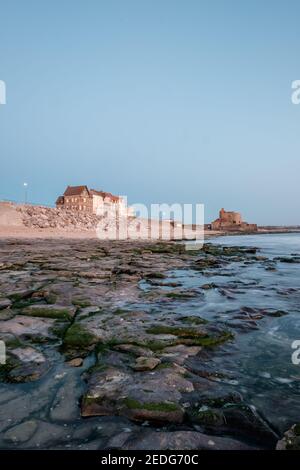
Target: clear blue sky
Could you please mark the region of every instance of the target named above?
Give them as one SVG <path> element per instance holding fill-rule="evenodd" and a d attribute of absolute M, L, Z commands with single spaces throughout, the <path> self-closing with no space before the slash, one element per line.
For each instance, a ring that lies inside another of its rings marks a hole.
<path fill-rule="evenodd" d="M 300 106 L 291 105 L 291 82 L 300 78 L 300 1 L 164 0 L 43 0 L 0 0 L 0 79 L 7 83 L 7 104 L 0 107 L 0 153 L 1 163 L 0 198 L 23 200 L 23 181 L 28 181 L 30 201 L 52 204 L 67 184 L 83 184 L 120 194 L 127 194 L 130 202 L 156 203 L 160 202 L 205 203 L 207 222 L 215 217 L 220 207 L 241 211 L 248 221 L 263 224 L 300 224 Z"/>

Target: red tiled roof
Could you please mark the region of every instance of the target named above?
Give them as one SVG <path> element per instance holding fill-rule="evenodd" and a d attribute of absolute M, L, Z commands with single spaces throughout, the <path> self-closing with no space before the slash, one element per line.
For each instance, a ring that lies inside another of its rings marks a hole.
<path fill-rule="evenodd" d="M 90 190 L 90 194 L 94 195 L 98 195 L 104 198 L 106 198 L 106 197 L 114 201 L 117 201 L 121 198 L 118 196 L 116 196 L 111 193 L 103 191 L 99 191 L 92 189 Z"/>
<path fill-rule="evenodd" d="M 100 191 L 92 189 L 88 189 L 88 187 L 84 185 L 81 186 L 68 186 L 64 192 L 64 196 L 79 196 L 84 192 L 82 191 L 87 191 L 87 192 L 89 196 L 96 195 L 100 196 L 103 198 L 108 198 L 113 201 L 116 202 L 122 199 L 118 196 L 116 196 L 111 193 L 103 191 Z"/>
<path fill-rule="evenodd" d="M 64 193 L 64 196 L 77 196 L 81 195 L 84 190 L 85 190 L 89 193 L 88 187 L 86 186 L 68 186 Z"/>

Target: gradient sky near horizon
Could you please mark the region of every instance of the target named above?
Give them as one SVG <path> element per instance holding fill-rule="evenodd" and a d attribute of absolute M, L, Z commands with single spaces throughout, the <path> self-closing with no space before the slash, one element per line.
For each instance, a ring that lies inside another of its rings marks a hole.
<path fill-rule="evenodd" d="M 0 1 L 0 79 L 5 81 L 7 89 L 7 105 L 0 105 L 0 198 L 22 201 L 24 197 L 23 182 L 28 182 L 29 200 L 35 203 L 52 204 L 68 185 L 82 184 L 128 196 L 129 203 L 205 203 L 206 222 L 216 217 L 220 207 L 241 211 L 247 221 L 262 224 L 300 224 L 299 202 L 300 198 L 300 107 L 291 103 L 291 82 L 300 78 L 300 1 L 176 0 L 97 0 Z"/>

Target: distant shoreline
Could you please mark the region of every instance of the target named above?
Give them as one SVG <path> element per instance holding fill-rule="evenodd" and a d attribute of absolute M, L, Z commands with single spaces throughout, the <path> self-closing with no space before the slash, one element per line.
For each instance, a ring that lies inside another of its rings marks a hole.
<path fill-rule="evenodd" d="M 77 230 L 40 229 L 35 229 L 17 226 L 0 226 L 0 239 L 59 239 L 83 239 L 81 240 L 90 239 L 96 239 L 97 235 L 95 230 L 87 230 L 83 231 Z M 221 237 L 236 236 L 245 236 L 250 235 L 254 236 L 274 234 L 300 233 L 300 227 L 299 229 L 263 230 L 259 230 L 256 232 L 227 232 L 205 231 L 204 236 L 205 241 Z M 133 240 L 129 238 L 123 241 L 136 241 L 137 243 L 148 240 L 141 238 L 142 239 Z M 181 239 L 176 240 L 170 240 L 172 241 L 185 242 L 194 241 L 190 239 Z M 160 243 L 165 240 L 157 239 L 149 239 L 149 241 Z"/>
<path fill-rule="evenodd" d="M 33 212 L 29 214 L 25 213 L 22 205 L 17 205 L 13 203 L 0 201 L 0 239 L 10 238 L 47 239 L 47 238 L 66 239 L 93 239 L 97 238 L 96 228 L 98 223 L 97 218 L 87 222 L 78 217 L 78 224 L 74 224 L 74 216 L 67 211 L 60 221 L 60 213 L 55 209 L 44 208 L 41 206 L 28 206 Z M 275 234 L 290 233 L 300 233 L 300 226 L 262 226 L 258 227 L 258 231 L 219 231 L 207 229 L 204 230 L 204 239 L 207 240 L 215 237 L 245 235 Z M 130 231 L 128 240 L 134 241 L 145 240 L 162 242 L 162 239 L 149 237 L 149 221 L 142 219 L 136 219 L 140 224 L 143 230 L 136 238 L 132 238 Z M 177 237 L 172 241 L 192 241 L 192 237 L 195 236 L 201 239 L 202 235 L 202 231 L 201 227 L 195 230 L 190 226 L 185 226 L 187 239 Z M 157 225 L 160 222 L 155 221 Z"/>
<path fill-rule="evenodd" d="M 216 235 L 216 231 L 214 234 L 205 233 L 205 238 L 209 238 L 209 239 L 217 237 L 238 236 L 246 236 L 253 235 L 251 236 L 260 235 L 273 234 L 300 233 L 300 227 L 298 228 L 282 228 L 284 227 L 276 229 L 278 228 L 271 229 L 271 228 L 267 230 L 259 228 L 257 232 L 218 232 Z"/>

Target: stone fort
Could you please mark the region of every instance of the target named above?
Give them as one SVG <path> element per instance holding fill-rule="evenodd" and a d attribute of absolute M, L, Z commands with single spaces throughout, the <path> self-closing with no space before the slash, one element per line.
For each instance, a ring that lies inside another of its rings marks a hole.
<path fill-rule="evenodd" d="M 211 223 L 211 229 L 218 231 L 224 230 L 225 231 L 239 231 L 252 232 L 257 231 L 257 224 L 250 224 L 242 220 L 242 216 L 239 212 L 229 211 L 225 211 L 223 207 L 219 213 L 219 217 Z"/>

